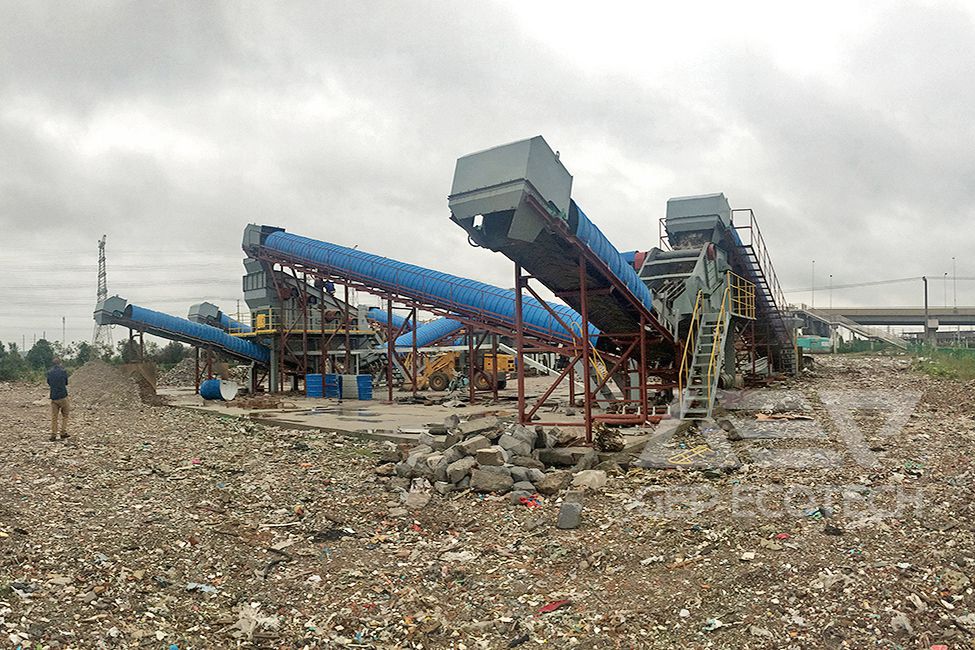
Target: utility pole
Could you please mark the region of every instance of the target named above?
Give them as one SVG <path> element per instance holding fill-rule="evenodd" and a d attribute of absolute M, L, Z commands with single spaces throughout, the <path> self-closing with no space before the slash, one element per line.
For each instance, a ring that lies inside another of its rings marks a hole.
<path fill-rule="evenodd" d="M 945 272 L 943 278 L 944 300 L 944 306 L 947 312 L 948 303 L 947 296 L 947 288 L 948 272 Z"/>
<path fill-rule="evenodd" d="M 813 258 L 812 262 L 811 279 L 811 304 L 810 308 L 815 310 L 815 261 Z"/>
<path fill-rule="evenodd" d="M 956 260 L 955 256 L 952 256 L 953 270 L 952 269 L 953 291 L 953 306 L 956 311 L 957 309 L 957 277 Z"/>
<path fill-rule="evenodd" d="M 829 274 L 829 291 L 828 306 L 830 314 L 830 335 L 832 352 L 835 354 L 837 352 L 836 329 L 835 321 L 832 310 L 832 294 L 833 274 Z"/>
<path fill-rule="evenodd" d="M 922 280 L 924 285 L 924 337 L 923 339 L 926 344 L 930 344 L 929 323 L 928 291 L 928 280 L 926 276 L 922 276 Z"/>
<path fill-rule="evenodd" d="M 957 314 L 957 276 L 956 257 L 952 255 L 952 266 L 953 296 L 953 311 Z M 960 324 L 956 324 L 956 347 L 960 347 Z"/>
<path fill-rule="evenodd" d="M 66 346 L 66 317 L 62 315 L 62 341 L 61 339 L 62 346 Z"/>
<path fill-rule="evenodd" d="M 96 304 L 101 302 L 108 298 L 107 281 L 106 256 L 105 250 L 106 242 L 106 237 L 104 234 L 98 242 L 98 269 L 96 299 Z M 93 347 L 97 348 L 102 345 L 112 348 L 112 339 L 111 326 L 107 325 L 97 325 L 96 323 L 92 338 L 92 343 Z"/>

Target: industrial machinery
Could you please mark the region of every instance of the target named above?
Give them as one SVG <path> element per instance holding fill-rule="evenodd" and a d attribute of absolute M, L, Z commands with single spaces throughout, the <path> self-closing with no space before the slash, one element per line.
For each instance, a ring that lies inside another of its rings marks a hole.
<path fill-rule="evenodd" d="M 584 321 L 567 350 L 571 360 L 568 369 L 579 366 L 586 381 L 584 424 L 589 432 L 593 421 L 641 423 L 651 418 L 653 396 L 669 395 L 677 388 L 680 417 L 710 416 L 720 378 L 734 379 L 739 338 L 754 362 L 759 349 L 781 370 L 791 372 L 795 367 L 794 328 L 782 312 L 785 303 L 751 210 L 748 225 L 734 225 L 732 210 L 722 193 L 669 200 L 660 247 L 624 257 L 571 199 L 572 178 L 556 154 L 540 136 L 464 156 L 457 161 L 449 203 L 452 220 L 464 229 L 473 243 L 502 253 L 515 263 L 516 295 L 524 290 L 536 296 L 529 281 L 539 282 L 578 311 Z M 523 372 L 519 372 L 519 417 L 527 424 L 566 374 L 562 373 L 539 401 L 529 407 L 524 401 Z M 603 414 L 592 414 L 597 394 L 612 379 L 623 397 L 608 400 Z M 516 328 L 519 355 L 526 351 L 521 323 Z M 596 354 L 606 359 L 604 372 L 597 373 Z M 740 235 L 747 229 L 747 243 Z"/>
<path fill-rule="evenodd" d="M 288 232 L 275 226 L 248 224 L 243 233 L 244 268 L 243 289 L 249 315 L 245 322 L 230 317 L 208 302 L 192 306 L 189 321 L 133 306 L 118 298 L 99 301 L 95 321 L 122 325 L 252 362 L 255 387 L 265 376 L 270 390 L 283 390 L 289 377 L 294 389 L 305 374 L 335 372 L 385 374 L 390 398 L 395 375 L 416 389 L 422 380 L 437 387 L 467 374 L 472 399 L 477 382 L 495 391 L 517 369 L 520 420 L 525 423 L 584 425 L 589 436 L 593 423 L 642 424 L 662 415 L 661 406 L 673 402 L 673 415 L 698 419 L 711 413 L 719 387 L 764 370 L 792 373 L 796 367 L 795 320 L 783 311 L 785 303 L 753 212 L 733 209 L 722 193 L 670 199 L 660 224 L 658 247 L 621 254 L 572 198 L 572 176 L 541 136 L 464 156 L 458 160 L 449 201 L 452 220 L 464 229 L 471 244 L 500 252 L 514 263 L 513 291 Z M 559 385 L 566 385 L 573 404 L 581 387 L 583 422 L 540 422 L 537 414 Z M 550 373 L 551 385 L 529 404 L 524 382 L 526 365 Z M 358 290 L 379 297 L 386 308 L 355 305 Z M 539 284 L 564 302 L 549 302 L 540 297 Z M 419 312 L 429 312 L 440 318 L 417 326 Z M 532 357 L 566 359 L 546 367 Z M 501 336 L 513 338 L 513 348 L 499 342 Z"/>
<path fill-rule="evenodd" d="M 422 363 L 418 364 L 417 388 L 423 390 L 428 388 L 434 391 L 443 391 L 461 386 L 468 375 L 467 353 L 462 351 L 446 351 L 433 353 L 421 353 Z M 513 356 L 506 354 L 496 354 L 484 352 L 478 355 L 475 361 L 474 379 L 473 386 L 477 391 L 503 390 L 511 373 L 515 371 L 516 365 Z M 412 352 L 408 352 L 404 363 L 408 367 L 412 362 Z"/>

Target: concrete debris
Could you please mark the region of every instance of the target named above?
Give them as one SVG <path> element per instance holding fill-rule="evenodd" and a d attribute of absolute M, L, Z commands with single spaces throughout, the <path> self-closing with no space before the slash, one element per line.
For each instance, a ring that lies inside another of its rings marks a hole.
<path fill-rule="evenodd" d="M 563 502 L 559 510 L 557 525 L 558 529 L 573 529 L 578 528 L 581 522 L 581 515 L 583 508 L 583 504 L 576 502 Z"/>
<path fill-rule="evenodd" d="M 503 493 L 509 491 L 513 485 L 513 481 L 509 470 L 504 467 L 498 467 L 488 466 L 474 469 L 471 474 L 470 485 L 471 489 L 477 492 L 494 492 Z"/>
<path fill-rule="evenodd" d="M 593 447 L 598 451 L 612 453 L 621 452 L 625 448 L 625 444 L 623 436 L 619 429 L 609 427 L 602 423 L 596 423 L 593 428 Z"/>
<path fill-rule="evenodd" d="M 534 482 L 540 494 L 547 495 L 553 495 L 557 494 L 569 484 L 572 478 L 571 472 L 564 470 L 556 470 L 545 474 L 540 480 Z"/>
<path fill-rule="evenodd" d="M 600 470 L 585 470 L 575 474 L 571 482 L 571 486 L 592 490 L 597 490 L 606 486 L 608 478 L 605 472 Z"/>
<path fill-rule="evenodd" d="M 814 439 L 744 439 L 728 444 L 740 463 L 714 474 L 693 466 L 707 440 L 690 430 L 660 444 L 677 462 L 664 471 L 635 466 L 627 453 L 599 454 L 598 465 L 572 473 L 589 449 L 550 445 L 552 428 L 525 428 L 534 435 L 531 451 L 492 466 L 478 462 L 481 450 L 497 451 L 502 436 L 528 441 L 503 415 L 492 428 L 461 435 L 458 420 L 409 449 L 329 431 L 266 427 L 250 420 L 145 404 L 132 382 L 113 379 L 114 391 L 96 390 L 76 372 L 75 437 L 49 444 L 43 430 L 49 411 L 43 386 L 0 383 L 0 457 L 5 485 L 0 492 L 0 631 L 10 648 L 502 648 L 506 647 L 747 648 L 969 647 L 975 634 L 975 520 L 971 505 L 975 499 L 975 404 L 966 383 L 899 369 L 900 357 L 824 356 L 814 372 L 787 386 L 804 397 L 826 433 Z M 913 390 L 922 398 L 895 427 L 885 428 L 886 412 L 879 408 L 822 409 L 818 391 L 891 394 L 900 405 Z M 836 452 L 847 462 L 826 466 L 757 465 L 754 450 L 786 451 L 813 447 Z M 604 471 L 607 484 L 593 491 L 572 482 Z M 544 449 L 568 451 L 564 465 L 545 464 Z M 773 389 L 758 389 L 760 406 L 780 402 Z M 490 442 L 468 453 L 461 445 L 478 435 Z M 738 411 L 734 422 L 753 422 L 754 411 Z M 839 437 L 859 427 L 863 439 Z M 799 426 L 787 419 L 761 426 Z M 844 534 L 822 534 L 831 525 Z"/>

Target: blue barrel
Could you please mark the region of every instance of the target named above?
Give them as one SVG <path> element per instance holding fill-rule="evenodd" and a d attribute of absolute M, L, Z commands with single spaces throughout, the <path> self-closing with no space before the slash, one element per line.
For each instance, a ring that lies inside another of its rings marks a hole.
<path fill-rule="evenodd" d="M 204 399 L 209 400 L 229 401 L 235 398 L 238 391 L 238 387 L 236 383 L 219 379 L 210 379 L 200 383 L 199 393 Z"/>
<path fill-rule="evenodd" d="M 341 383 L 341 376 L 337 374 L 326 374 L 324 377 L 324 397 L 329 398 L 342 398 Z"/>
<path fill-rule="evenodd" d="M 310 398 L 319 398 L 323 397 L 323 374 L 305 374 L 305 380 L 306 396 Z"/>
<path fill-rule="evenodd" d="M 356 379 L 357 393 L 358 400 L 369 400 L 373 399 L 373 390 L 372 375 L 358 375 Z"/>

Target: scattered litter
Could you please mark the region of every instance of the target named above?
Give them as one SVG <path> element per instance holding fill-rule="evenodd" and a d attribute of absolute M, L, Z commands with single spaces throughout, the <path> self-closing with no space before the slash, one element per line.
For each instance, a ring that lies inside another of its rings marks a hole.
<path fill-rule="evenodd" d="M 553 601 L 543 606 L 539 610 L 539 614 L 543 614 L 550 613 L 562 608 L 571 604 L 571 601 L 567 599 Z"/>

